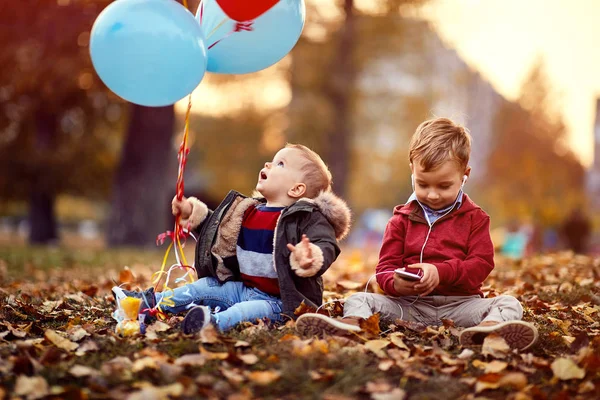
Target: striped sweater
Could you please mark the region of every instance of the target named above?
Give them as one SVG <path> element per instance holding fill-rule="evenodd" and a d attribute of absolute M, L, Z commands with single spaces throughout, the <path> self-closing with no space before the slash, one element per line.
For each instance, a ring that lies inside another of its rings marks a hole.
<path fill-rule="evenodd" d="M 280 292 L 277 272 L 274 267 L 273 250 L 273 241 L 275 228 L 283 207 L 268 207 L 264 205 L 250 206 L 244 215 L 241 230 L 238 238 L 236 250 L 242 281 L 246 286 L 255 288 L 272 295 L 279 296 Z"/>

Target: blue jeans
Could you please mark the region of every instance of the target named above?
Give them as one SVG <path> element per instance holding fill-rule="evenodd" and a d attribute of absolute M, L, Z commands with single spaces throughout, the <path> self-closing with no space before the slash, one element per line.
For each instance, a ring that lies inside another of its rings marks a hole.
<path fill-rule="evenodd" d="M 218 307 L 220 311 L 213 315 L 213 321 L 221 331 L 226 331 L 245 321 L 254 322 L 258 319 L 267 318 L 273 321 L 281 321 L 282 302 L 280 298 L 263 292 L 255 288 L 247 287 L 242 282 L 232 281 L 221 284 L 216 278 L 206 277 L 184 286 L 176 288 L 171 292 L 156 293 L 156 300 L 158 304 L 164 295 L 174 295 L 169 299 L 175 303 L 173 307 L 160 306 L 163 311 L 171 313 L 179 313 L 184 312 L 196 305 L 205 305 L 214 310 Z"/>

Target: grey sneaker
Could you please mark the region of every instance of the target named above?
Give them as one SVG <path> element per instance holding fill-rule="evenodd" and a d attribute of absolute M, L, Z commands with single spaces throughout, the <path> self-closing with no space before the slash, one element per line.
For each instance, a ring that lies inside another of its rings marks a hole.
<path fill-rule="evenodd" d="M 183 333 L 188 334 L 192 334 L 201 331 L 205 327 L 210 324 L 212 319 L 211 316 L 210 308 L 206 306 L 196 306 L 189 310 L 184 319 L 181 326 Z"/>
<path fill-rule="evenodd" d="M 361 328 L 357 326 L 349 324 L 343 322 L 326 316 L 321 314 L 313 313 L 306 313 L 297 318 L 296 325 L 296 329 L 302 336 L 316 336 L 321 337 L 325 335 L 348 336 L 354 333 L 360 332 Z"/>
<path fill-rule="evenodd" d="M 462 330 L 459 337 L 460 345 L 466 347 L 481 346 L 486 336 L 492 333 L 501 336 L 512 349 L 517 349 L 521 351 L 528 349 L 536 343 L 538 339 L 538 332 L 535 326 L 531 323 L 519 320 L 501 322 L 495 325 L 483 326 L 475 326 Z"/>

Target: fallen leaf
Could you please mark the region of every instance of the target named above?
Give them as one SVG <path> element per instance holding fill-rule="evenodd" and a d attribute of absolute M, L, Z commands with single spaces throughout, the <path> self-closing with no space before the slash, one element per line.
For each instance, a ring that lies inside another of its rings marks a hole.
<path fill-rule="evenodd" d="M 390 383 L 385 380 L 381 379 L 379 379 L 379 380 L 367 382 L 365 386 L 365 391 L 368 393 L 378 393 L 387 392 L 391 391 L 393 387 Z"/>
<path fill-rule="evenodd" d="M 187 354 L 180 357 L 174 361 L 174 365 L 189 366 L 194 366 L 192 367 L 203 366 L 206 362 L 207 358 L 202 354 Z"/>
<path fill-rule="evenodd" d="M 250 347 L 250 343 L 247 342 L 242 340 L 237 340 L 235 344 L 234 343 L 234 347 Z M 281 338 L 280 341 L 282 340 Z"/>
<path fill-rule="evenodd" d="M 393 333 L 389 335 L 389 338 L 392 344 L 401 349 L 410 350 L 409 348 L 400 337 L 404 335 L 400 333 Z"/>
<path fill-rule="evenodd" d="M 579 379 L 583 379 L 586 373 L 585 370 L 577 366 L 571 359 L 565 358 L 558 358 L 551 364 L 551 368 L 555 377 L 561 380 Z"/>
<path fill-rule="evenodd" d="M 242 360 L 246 365 L 252 365 L 256 364 L 259 360 L 259 358 L 254 354 L 240 354 L 242 355 L 238 355 L 238 358 Z"/>
<path fill-rule="evenodd" d="M 163 322 L 159 321 L 156 321 L 150 325 L 146 327 L 146 332 L 163 332 L 167 331 L 172 328 L 171 327 L 171 326 Z"/>
<path fill-rule="evenodd" d="M 213 324 L 209 324 L 200 330 L 199 335 L 202 343 L 209 344 L 220 343 L 221 341 L 219 337 L 219 334 L 217 330 Z"/>
<path fill-rule="evenodd" d="M 483 342 L 482 349 L 482 354 L 485 356 L 490 356 L 496 358 L 505 358 L 510 351 L 510 348 L 506 342 L 501 336 L 495 334 L 491 334 L 486 336 Z"/>
<path fill-rule="evenodd" d="M 379 363 L 378 365 L 378 369 L 385 372 L 386 371 L 387 371 L 393 366 L 397 363 L 393 360 L 387 359 L 389 360 L 384 360 Z"/>
<path fill-rule="evenodd" d="M 465 360 L 470 358 L 476 353 L 472 350 L 470 349 L 463 349 L 463 350 L 458 356 L 459 359 Z"/>
<path fill-rule="evenodd" d="M 100 373 L 100 372 L 92 368 L 86 366 L 80 365 L 74 365 L 73 367 L 69 369 L 69 373 L 74 376 L 77 377 L 93 376 L 101 374 Z"/>
<path fill-rule="evenodd" d="M 593 382 L 589 381 L 583 381 L 578 387 L 578 388 L 577 392 L 580 394 L 587 393 L 591 392 L 595 390 L 595 385 Z"/>
<path fill-rule="evenodd" d="M 479 393 L 484 390 L 508 387 L 519 390 L 524 388 L 528 384 L 527 377 L 522 372 L 511 372 L 504 375 L 493 373 L 486 374 L 479 377 L 475 385 L 475 392 Z"/>
<path fill-rule="evenodd" d="M 158 365 L 156 359 L 152 357 L 145 357 L 134 361 L 133 364 L 132 369 L 131 367 L 132 372 L 138 372 L 143 370 L 147 368 L 150 369 L 158 369 Z"/>
<path fill-rule="evenodd" d="M 294 310 L 294 315 L 298 317 L 306 313 L 315 313 L 317 309 L 314 307 L 307 305 L 303 300 L 300 305 Z"/>
<path fill-rule="evenodd" d="M 17 377 L 14 388 L 14 394 L 18 396 L 25 396 L 29 399 L 36 399 L 44 397 L 49 394 L 49 386 L 47 382 L 43 377 L 39 376 L 28 377 L 28 376 L 21 375 Z"/>
<path fill-rule="evenodd" d="M 81 356 L 88 352 L 93 351 L 98 351 L 99 349 L 98 345 L 93 340 L 89 339 L 80 344 L 75 353 L 77 356 Z"/>
<path fill-rule="evenodd" d="M 386 340 L 379 339 L 377 340 L 371 340 L 366 342 L 363 346 L 368 350 L 372 352 L 378 356 L 380 358 L 387 358 L 387 354 L 382 350 L 390 344 L 390 342 Z"/>
<path fill-rule="evenodd" d="M 231 383 L 235 385 L 238 385 L 244 382 L 245 378 L 241 371 L 238 369 L 233 369 L 226 367 L 228 368 L 219 368 L 219 370 L 224 377 Z"/>
<path fill-rule="evenodd" d="M 281 375 L 280 371 L 269 370 L 267 371 L 259 371 L 247 372 L 246 375 L 249 380 L 254 383 L 261 386 L 266 386 L 279 379 Z"/>
<path fill-rule="evenodd" d="M 336 282 L 337 286 L 338 286 L 342 289 L 351 290 L 355 290 L 359 288 L 362 288 L 364 284 L 360 282 L 356 282 L 348 280 L 341 280 Z"/>
<path fill-rule="evenodd" d="M 78 348 L 79 345 L 65 338 L 53 330 L 47 329 L 44 333 L 45 338 L 56 346 L 60 348 L 68 351 L 72 351 Z"/>
<path fill-rule="evenodd" d="M 69 336 L 69 339 L 75 342 L 78 342 L 84 338 L 84 337 L 89 336 L 89 333 L 84 329 L 80 326 L 75 326 L 67 332 Z"/>
<path fill-rule="evenodd" d="M 364 334 L 368 338 L 374 338 L 379 337 L 381 332 L 379 324 L 380 320 L 379 314 L 374 314 L 369 317 L 365 319 L 359 320 L 359 325 Z"/>
<path fill-rule="evenodd" d="M 406 397 L 406 392 L 402 389 L 398 388 L 394 388 L 394 389 L 387 393 L 375 393 L 371 394 L 371 399 L 376 400 L 404 400 Z"/>
<path fill-rule="evenodd" d="M 507 368 L 508 364 L 509 363 L 501 361 L 495 360 L 493 360 L 485 366 L 484 372 L 487 373 L 499 373 L 503 371 Z"/>
<path fill-rule="evenodd" d="M 119 272 L 119 282 L 120 284 L 133 282 L 135 279 L 133 274 L 131 270 L 126 266 L 124 269 Z"/>

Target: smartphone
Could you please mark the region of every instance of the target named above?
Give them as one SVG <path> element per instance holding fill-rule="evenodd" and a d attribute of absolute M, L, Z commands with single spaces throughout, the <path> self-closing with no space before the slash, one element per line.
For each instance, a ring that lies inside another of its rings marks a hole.
<path fill-rule="evenodd" d="M 410 281 L 419 281 L 422 277 L 422 276 L 408 272 L 401 268 L 395 269 L 395 273 L 403 279 Z"/>

